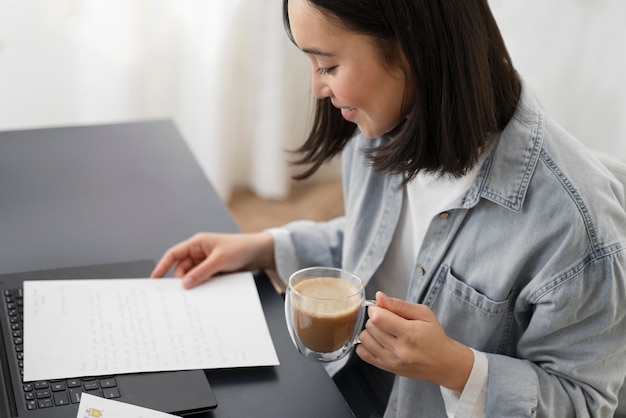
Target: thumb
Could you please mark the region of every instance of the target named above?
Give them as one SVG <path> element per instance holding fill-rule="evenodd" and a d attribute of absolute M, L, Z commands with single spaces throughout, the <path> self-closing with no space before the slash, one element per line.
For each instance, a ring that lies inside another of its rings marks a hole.
<path fill-rule="evenodd" d="M 428 320 L 432 315 L 430 309 L 424 305 L 412 303 L 399 299 L 390 297 L 379 290 L 376 294 L 376 305 L 393 313 L 407 320 Z"/>

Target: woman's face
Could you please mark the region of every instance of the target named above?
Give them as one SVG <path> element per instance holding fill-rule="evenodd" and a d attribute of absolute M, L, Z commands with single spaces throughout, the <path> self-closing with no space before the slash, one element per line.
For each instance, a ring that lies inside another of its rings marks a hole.
<path fill-rule="evenodd" d="M 335 20 L 326 16 L 307 0 L 289 0 L 288 9 L 291 32 L 296 44 L 309 58 L 313 67 L 312 82 L 312 91 L 316 98 L 329 98 L 334 106 L 339 109 L 345 119 L 356 124 L 364 135 L 371 138 L 378 137 L 390 131 L 404 119 L 414 97 L 406 97 L 403 102 L 405 92 L 409 92 L 404 70 L 399 66 L 391 66 L 385 63 L 379 52 L 375 48 L 369 37 L 346 29 Z M 400 62 L 405 64 L 406 60 L 402 54 Z"/>

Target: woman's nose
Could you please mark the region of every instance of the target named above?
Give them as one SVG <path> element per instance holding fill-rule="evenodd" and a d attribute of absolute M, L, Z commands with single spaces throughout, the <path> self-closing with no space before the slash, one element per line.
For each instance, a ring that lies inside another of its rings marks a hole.
<path fill-rule="evenodd" d="M 332 96 L 332 91 L 328 84 L 324 81 L 320 75 L 314 72 L 312 76 L 311 86 L 312 92 L 315 98 L 320 99 Z"/>

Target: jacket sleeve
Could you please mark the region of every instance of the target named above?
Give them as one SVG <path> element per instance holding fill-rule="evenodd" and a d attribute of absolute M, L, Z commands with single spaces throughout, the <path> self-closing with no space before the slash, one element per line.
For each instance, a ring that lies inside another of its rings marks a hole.
<path fill-rule="evenodd" d="M 344 216 L 325 222 L 318 222 L 303 220 L 291 222 L 278 229 L 270 230 L 274 238 L 275 261 L 278 273 L 281 279 L 286 283 L 293 272 L 305 267 L 318 266 L 341 267 L 343 241 L 345 224 Z"/>
<path fill-rule="evenodd" d="M 317 222 L 306 220 L 295 221 L 287 224 L 277 230 L 270 230 L 274 238 L 275 259 L 278 276 L 286 283 L 292 273 L 302 268 L 314 266 L 342 267 L 343 263 L 344 236 L 347 223 L 345 215 L 325 222 Z M 341 158 L 344 207 L 346 214 L 350 212 L 352 203 L 348 192 L 354 166 L 358 164 L 358 157 L 360 156 L 359 145 L 361 137 L 359 132 L 355 131 L 354 137 L 349 141 L 342 152 Z"/>

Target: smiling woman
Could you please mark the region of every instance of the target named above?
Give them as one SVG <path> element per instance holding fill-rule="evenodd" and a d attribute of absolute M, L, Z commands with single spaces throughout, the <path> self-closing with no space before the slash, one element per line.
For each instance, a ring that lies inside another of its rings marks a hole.
<path fill-rule="evenodd" d="M 289 21 L 290 35 L 295 44 L 306 54 L 312 64 L 312 93 L 318 99 L 329 98 L 333 106 L 341 110 L 341 114 L 344 119 L 357 125 L 364 135 L 371 138 L 379 137 L 393 129 L 406 116 L 411 105 L 412 97 L 405 97 L 407 92 L 412 91 L 409 87 L 408 68 L 406 61 L 387 63 L 380 54 L 378 46 L 373 44 L 371 37 L 354 32 L 315 8 L 307 7 L 307 2 L 289 2 Z"/>

